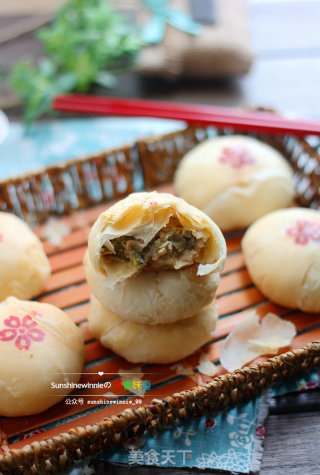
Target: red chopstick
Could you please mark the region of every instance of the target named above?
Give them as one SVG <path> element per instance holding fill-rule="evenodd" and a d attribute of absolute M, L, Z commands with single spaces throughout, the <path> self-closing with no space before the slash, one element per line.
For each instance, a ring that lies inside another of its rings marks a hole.
<path fill-rule="evenodd" d="M 88 114 L 115 116 L 151 117 L 183 120 L 190 124 L 211 125 L 222 127 L 231 127 L 236 130 L 243 131 L 277 134 L 308 135 L 320 135 L 320 121 L 312 120 L 298 120 L 288 119 L 269 112 L 247 111 L 204 105 L 133 99 L 124 99 L 84 95 L 71 94 L 56 96 L 51 107 L 55 110 Z"/>

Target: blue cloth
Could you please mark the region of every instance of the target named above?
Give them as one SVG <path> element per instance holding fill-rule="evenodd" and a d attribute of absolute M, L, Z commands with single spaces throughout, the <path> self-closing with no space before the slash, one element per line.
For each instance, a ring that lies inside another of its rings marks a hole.
<path fill-rule="evenodd" d="M 185 127 L 185 123 L 181 121 L 147 118 L 122 118 L 115 117 L 111 118 L 68 119 L 44 122 L 33 125 L 27 135 L 24 134 L 24 128 L 21 124 L 15 123 L 10 124 L 8 136 L 0 146 L 0 180 L 24 173 L 34 171 L 40 168 L 67 160 L 96 153 L 125 144 L 132 145 L 138 138 L 142 138 L 156 134 L 163 134 Z"/>
<path fill-rule="evenodd" d="M 305 391 L 316 388 L 320 388 L 320 368 L 317 369 L 308 373 L 303 373 L 295 378 L 289 379 L 272 385 L 272 396 L 278 396 L 289 393 L 300 391 Z"/>
<path fill-rule="evenodd" d="M 268 411 L 268 391 L 264 395 L 231 409 L 226 413 L 213 416 L 207 415 L 197 419 L 189 419 L 168 430 L 161 432 L 153 438 L 131 440 L 125 448 L 99 454 L 97 459 L 123 463 L 130 465 L 154 465 L 166 467 L 191 467 L 226 470 L 233 472 L 246 473 L 259 470 L 263 451 L 262 444 L 266 434 L 265 421 Z M 305 373 L 293 378 L 272 385 L 270 395 L 274 397 L 292 392 L 309 390 L 320 386 L 320 368 L 309 373 Z"/>
<path fill-rule="evenodd" d="M 182 11 L 171 9 L 167 0 L 141 0 L 153 15 L 151 19 L 144 27 L 142 31 L 142 39 L 149 44 L 156 44 L 162 41 L 164 37 L 166 27 L 166 23 L 168 23 L 177 29 L 192 35 L 198 35 L 201 31 L 201 25 L 192 20 L 191 16 Z"/>
<path fill-rule="evenodd" d="M 98 459 L 124 463 L 130 465 L 153 465 L 165 467 L 186 467 L 211 468 L 245 473 L 259 469 L 260 459 L 262 452 L 261 446 L 265 433 L 263 423 L 267 414 L 268 396 L 265 392 L 264 395 L 231 409 L 227 413 L 219 414 L 212 416 L 208 415 L 183 421 L 167 430 L 161 431 L 153 437 L 141 438 L 129 441 L 126 448 L 114 450 L 112 454 L 106 452 L 99 455 Z"/>

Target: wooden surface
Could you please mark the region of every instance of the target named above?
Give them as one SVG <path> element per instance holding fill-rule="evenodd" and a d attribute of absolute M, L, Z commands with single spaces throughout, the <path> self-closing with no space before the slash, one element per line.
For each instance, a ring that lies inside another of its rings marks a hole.
<path fill-rule="evenodd" d="M 120 77 L 119 86 L 112 94 L 127 97 L 138 97 L 232 106 L 244 105 L 273 107 L 283 112 L 300 116 L 320 117 L 320 37 L 319 30 L 320 0 L 255 1 L 251 0 L 249 6 L 253 42 L 257 53 L 256 60 L 249 75 L 239 80 L 210 81 L 183 80 L 173 83 L 168 83 L 162 80 L 145 79 L 132 74 L 124 74 Z M 287 474 L 320 474 L 319 455 L 320 425 L 319 408 L 320 394 L 318 390 L 278 398 L 274 401 L 267 422 L 267 433 L 260 475 Z M 30 34 L 0 45 L 0 53 L 1 63 L 7 68 L 23 56 L 34 57 L 40 55 L 40 48 Z M 108 466 L 108 474 L 125 474 L 129 469 L 119 466 Z M 3 105 L 10 102 L 7 90 L 3 85 L 0 89 L 0 100 Z M 160 473 L 156 468 L 151 467 L 145 470 L 131 471 L 129 473 L 154 474 L 165 473 L 162 468 Z M 21 115 L 20 108 L 11 108 L 6 111 L 13 118 L 19 119 Z M 12 17 L 1 17 L 0 28 L 12 21 Z M 167 474 L 191 474 L 186 470 L 168 470 Z M 97 466 L 97 473 L 106 473 L 106 467 Z M 77 261 L 77 249 L 72 254 Z M 59 268 L 59 261 L 56 257 L 55 264 Z"/>
<path fill-rule="evenodd" d="M 283 396 L 274 404 L 275 408 L 271 407 L 271 413 L 268 418 L 266 426 L 267 434 L 262 462 L 261 474 L 266 475 L 283 474 L 298 475 L 302 474 L 311 475 L 318 475 L 320 472 L 319 455 L 320 451 L 320 429 L 319 420 L 320 398 L 320 391 L 314 390 L 308 394 L 301 394 L 293 396 Z"/>

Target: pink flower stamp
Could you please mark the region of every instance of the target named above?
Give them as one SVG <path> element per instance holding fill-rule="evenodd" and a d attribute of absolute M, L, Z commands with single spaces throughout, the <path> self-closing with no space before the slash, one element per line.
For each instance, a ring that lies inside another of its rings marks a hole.
<path fill-rule="evenodd" d="M 266 435 L 266 427 L 262 425 L 258 425 L 256 428 L 255 434 L 256 432 L 256 437 L 260 439 L 264 439 Z"/>
<path fill-rule="evenodd" d="M 305 391 L 311 389 L 320 388 L 320 383 L 314 382 L 315 381 L 311 381 L 305 384 L 306 385 L 301 386 L 299 390 L 301 391 Z"/>
<path fill-rule="evenodd" d="M 0 341 L 9 341 L 14 340 L 15 346 L 20 350 L 27 350 L 30 348 L 32 341 L 38 342 L 43 340 L 45 337 L 45 333 L 41 330 L 35 327 L 39 324 L 32 319 L 31 315 L 27 315 L 20 319 L 19 317 L 11 315 L 3 321 L 7 328 L 3 329 L 0 333 Z"/>
<path fill-rule="evenodd" d="M 219 162 L 226 164 L 230 166 L 235 169 L 240 169 L 246 166 L 253 165 L 256 161 L 247 148 L 239 146 L 235 147 L 229 147 L 231 146 L 223 148 L 222 154 L 219 159 Z"/>
<path fill-rule="evenodd" d="M 215 420 L 211 418 L 207 418 L 205 421 L 206 428 L 209 429 L 213 428 L 215 425 Z"/>
<path fill-rule="evenodd" d="M 320 223 L 315 222 L 311 222 L 307 220 L 297 220 L 295 225 L 291 227 L 286 229 L 286 234 L 294 238 L 294 242 L 299 245 L 305 245 L 309 243 L 309 241 L 320 241 Z"/>
<path fill-rule="evenodd" d="M 3 235 L 4 234 L 0 233 L 0 242 L 4 241 L 3 240 Z"/>

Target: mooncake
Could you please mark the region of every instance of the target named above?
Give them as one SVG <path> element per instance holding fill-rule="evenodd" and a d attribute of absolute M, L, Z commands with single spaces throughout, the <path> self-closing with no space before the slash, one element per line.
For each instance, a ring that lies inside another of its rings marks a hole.
<path fill-rule="evenodd" d="M 50 275 L 50 266 L 40 241 L 27 224 L 19 218 L 10 213 L 0 212 L 0 301 L 9 296 L 13 296 L 23 299 L 29 299 L 39 294 L 43 289 Z"/>
<path fill-rule="evenodd" d="M 292 209 L 277 210 L 261 218 L 249 227 L 242 241 L 242 247 L 247 267 L 253 281 L 261 292 L 271 300 L 286 307 L 299 309 L 305 312 L 320 313 L 320 211 L 302 208 L 290 208 Z"/>
<path fill-rule="evenodd" d="M 209 304 L 214 297 L 220 278 L 218 273 L 212 273 L 201 276 L 197 275 L 197 270 L 195 266 L 174 270 L 169 270 L 142 272 L 130 278 L 120 281 L 112 289 L 107 285 L 102 274 L 94 270 L 88 254 L 86 254 L 84 261 L 87 280 L 92 292 L 99 301 L 106 307 L 121 318 L 139 323 L 156 324 L 168 323 L 189 317 L 198 311 L 201 307 Z"/>
<path fill-rule="evenodd" d="M 81 332 L 74 323 L 63 311 L 52 305 L 36 302 L 22 301 L 10 296 L 0 304 L 0 366 L 1 370 L 0 385 L 0 415 L 9 417 L 26 416 L 44 411 L 64 398 L 73 389 L 56 386 L 60 384 L 69 385 L 79 382 L 84 361 L 84 344 Z"/>
<path fill-rule="evenodd" d="M 271 211 L 289 206 L 293 201 L 294 193 L 293 173 L 289 164 L 282 154 L 270 146 L 253 138 L 239 135 L 233 135 L 209 139 L 198 145 L 184 156 L 177 169 L 174 180 L 178 195 L 210 216 L 222 231 L 228 231 L 249 226 L 258 218 Z"/>
<path fill-rule="evenodd" d="M 178 322 L 158 325 L 149 325 L 131 322 L 121 319 L 102 305 L 96 298 L 92 295 L 89 309 L 88 318 L 90 331 L 103 345 L 133 363 L 169 363 L 174 362 L 191 354 L 204 344 L 212 339 L 218 317 L 214 300 L 209 306 L 204 307 L 192 317 Z"/>
<path fill-rule="evenodd" d="M 168 193 L 146 192 L 132 194 L 99 215 L 90 232 L 88 242 L 89 256 L 95 270 L 104 276 L 105 284 L 113 288 L 117 283 L 136 275 L 141 272 L 179 270 L 193 265 L 197 266 L 197 275 L 203 275 L 220 271 L 223 267 L 226 256 L 226 246 L 224 238 L 218 226 L 206 215 L 180 198 Z"/>

